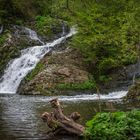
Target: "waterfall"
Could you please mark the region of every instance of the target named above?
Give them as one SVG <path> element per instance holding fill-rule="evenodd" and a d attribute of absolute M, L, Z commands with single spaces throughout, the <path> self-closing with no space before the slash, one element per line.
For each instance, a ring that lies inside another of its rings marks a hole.
<path fill-rule="evenodd" d="M 48 101 L 49 101 L 55 98 L 59 98 L 60 101 L 74 102 L 87 101 L 95 101 L 99 100 L 99 98 L 98 94 L 85 94 L 81 95 L 67 96 L 59 96 L 51 97 L 43 98 L 45 97 L 38 99 L 45 102 Z M 123 97 L 125 97 L 127 95 L 127 91 L 114 91 L 116 92 L 111 92 L 108 94 L 101 94 L 100 96 L 100 100 L 116 101 L 121 101 Z"/>
<path fill-rule="evenodd" d="M 25 28 L 25 29 L 29 34 L 30 39 L 38 41 L 43 45 L 45 45 L 45 43 L 39 39 L 39 38 L 36 32 L 28 28 Z"/>
<path fill-rule="evenodd" d="M 1 81 L 0 86 L 0 93 L 16 93 L 17 90 L 19 85 L 22 80 L 30 71 L 34 69 L 38 62 L 42 59 L 44 55 L 48 53 L 52 48 L 61 43 L 67 38 L 68 38 L 75 34 L 76 32 L 75 28 L 71 28 L 70 32 L 66 35 L 59 38 L 49 43 L 45 43 L 40 40 L 35 31 L 33 31 L 30 29 L 26 28 L 26 29 L 29 33 L 29 37 L 33 40 L 36 40 L 43 44 L 41 45 L 43 46 L 36 46 L 25 49 L 21 51 L 21 56 L 10 61 L 8 65 L 7 64 L 7 68 L 4 73 L 4 74 L 0 80 Z"/>

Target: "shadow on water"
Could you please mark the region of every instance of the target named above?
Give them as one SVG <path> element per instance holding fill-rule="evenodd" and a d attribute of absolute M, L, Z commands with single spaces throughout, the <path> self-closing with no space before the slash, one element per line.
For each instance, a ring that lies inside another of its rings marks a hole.
<path fill-rule="evenodd" d="M 43 112 L 47 111 L 51 111 L 51 108 L 49 102 L 50 99 L 47 97 L 31 96 L 9 95 L 0 95 L 0 140 L 78 140 L 78 138 L 76 137 L 66 137 L 68 136 L 59 137 L 55 138 L 55 137 L 50 139 L 46 137 L 46 133 L 48 129 L 46 124 L 42 122 L 41 118 L 40 117 Z M 64 113 L 66 114 L 70 114 L 71 112 L 78 111 L 81 115 L 80 123 L 85 124 L 85 122 L 93 117 L 99 110 L 98 101 L 91 101 L 85 100 L 87 101 L 63 101 Z M 106 101 L 105 100 L 101 102 L 101 108 L 103 112 L 111 112 L 125 110 L 123 111 L 131 110 L 136 108 L 140 108 L 140 102 L 123 103 L 123 102 L 114 100 Z"/>

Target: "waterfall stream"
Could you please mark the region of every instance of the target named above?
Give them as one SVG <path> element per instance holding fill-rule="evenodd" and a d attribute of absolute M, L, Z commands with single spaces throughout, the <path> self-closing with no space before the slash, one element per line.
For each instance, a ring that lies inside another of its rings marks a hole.
<path fill-rule="evenodd" d="M 16 93 L 16 92 L 21 81 L 31 70 L 35 68 L 36 64 L 42 59 L 44 55 L 48 53 L 52 48 L 61 43 L 66 39 L 70 37 L 76 33 L 76 32 L 75 28 L 71 28 L 70 32 L 66 35 L 59 38 L 49 43 L 45 43 L 40 40 L 36 32 L 30 29 L 26 28 L 25 28 L 29 33 L 29 35 L 30 39 L 40 41 L 38 42 L 42 43 L 42 46 L 36 46 L 25 49 L 21 51 L 21 55 L 19 58 L 15 58 L 15 59 L 10 61 L 8 65 L 6 70 L 5 70 L 4 74 L 0 80 L 1 81 L 0 86 L 0 93 Z M 64 30 L 63 33 L 61 34 L 64 34 Z"/>
<path fill-rule="evenodd" d="M 52 48 L 61 43 L 66 39 L 70 37 L 76 33 L 76 32 L 75 28 L 71 28 L 70 32 L 67 35 L 64 30 L 64 27 L 61 36 L 61 37 L 51 42 L 47 43 L 41 41 L 36 32 L 28 28 L 25 28 L 26 32 L 28 32 L 29 35 L 28 35 L 30 39 L 40 42 L 43 45 L 39 46 L 35 46 L 22 50 L 19 58 L 14 58 L 16 59 L 11 60 L 7 66 L 7 68 L 4 73 L 0 80 L 0 93 L 4 94 L 6 93 L 11 94 L 15 94 L 17 90 L 20 83 L 23 79 L 30 71 L 34 69 L 37 64 L 44 56 L 44 55 L 48 53 Z M 97 94 L 92 94 L 94 95 L 84 95 L 68 96 L 70 97 L 65 96 L 59 97 L 62 100 L 72 101 L 87 100 L 97 100 L 99 97 Z M 117 91 L 119 92 L 114 92 L 110 93 L 107 95 L 101 95 L 100 94 L 100 99 L 105 100 L 115 99 L 119 99 L 127 95 L 127 91 Z"/>

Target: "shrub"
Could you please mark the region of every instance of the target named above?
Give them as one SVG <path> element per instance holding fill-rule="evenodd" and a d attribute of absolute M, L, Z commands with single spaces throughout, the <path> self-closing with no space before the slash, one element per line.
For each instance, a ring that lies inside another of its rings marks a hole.
<path fill-rule="evenodd" d="M 95 89 L 96 88 L 96 84 L 95 81 L 86 81 L 82 83 L 71 83 L 67 84 L 69 83 L 65 84 L 58 84 L 57 87 L 59 89 L 68 89 L 72 90 L 70 89 L 75 90 L 84 90 Z"/>
<path fill-rule="evenodd" d="M 136 140 L 140 139 L 140 111 L 136 110 L 134 111 L 128 112 L 124 112 L 106 113 L 100 113 L 96 115 L 93 119 L 87 122 L 87 127 L 85 133 L 85 139 L 88 140 L 129 140 L 127 139 L 132 140 L 130 139 Z"/>

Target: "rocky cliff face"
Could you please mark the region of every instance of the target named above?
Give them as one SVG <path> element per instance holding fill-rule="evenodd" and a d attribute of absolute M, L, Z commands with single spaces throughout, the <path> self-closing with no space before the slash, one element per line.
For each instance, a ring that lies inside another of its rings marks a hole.
<path fill-rule="evenodd" d="M 91 72 L 90 74 L 89 69 L 83 60 L 83 56 L 81 55 L 79 50 L 69 47 L 69 45 L 66 41 L 65 43 L 60 45 L 60 46 L 55 47 L 57 48 L 45 56 L 32 72 L 22 81 L 18 90 L 19 95 L 20 94 L 41 94 L 48 95 L 64 93 L 66 91 L 59 88 L 63 83 L 63 87 L 65 90 L 65 85 L 82 84 L 88 81 L 91 81 Z M 29 32 L 23 27 L 15 26 L 11 26 L 8 30 L 4 30 L 3 34 L 1 34 L 5 36 L 3 43 L 1 43 L 0 52 L 0 57 L 2 58 L 0 62 L 0 75 L 2 75 L 3 71 L 10 60 L 20 55 L 20 50 L 21 50 L 28 47 L 36 45 L 40 45 L 40 41 L 30 39 L 29 34 Z M 140 73 L 138 68 L 139 63 L 136 64 L 130 65 L 125 67 L 121 67 L 116 70 L 112 71 L 108 75 L 110 79 L 99 83 L 99 87 L 101 92 L 106 92 L 110 91 L 117 90 L 127 89 L 129 85 L 133 84 L 132 83 L 133 75 L 140 76 Z M 54 32 L 53 38 L 51 36 L 50 40 L 59 37 L 63 30 L 59 30 L 61 31 L 56 33 Z M 65 33 L 69 31 L 69 29 L 66 25 L 66 31 Z M 48 40 L 50 38 L 44 37 L 43 38 L 44 40 Z"/>
<path fill-rule="evenodd" d="M 35 74 L 32 78 L 30 73 L 23 82 L 22 86 L 19 87 L 19 91 L 17 91 L 21 94 L 43 94 L 47 95 L 51 94 L 57 94 L 58 91 L 60 91 L 58 87 L 59 87 L 60 84 L 77 84 L 82 83 L 89 80 L 89 76 L 90 74 L 87 70 L 85 65 L 82 60 L 82 56 L 80 54 L 78 50 L 67 48 L 62 46 L 60 51 L 59 49 L 58 49 L 51 52 L 50 55 L 45 56 L 43 60 L 39 63 L 43 64 L 43 68 L 36 74 Z"/>

